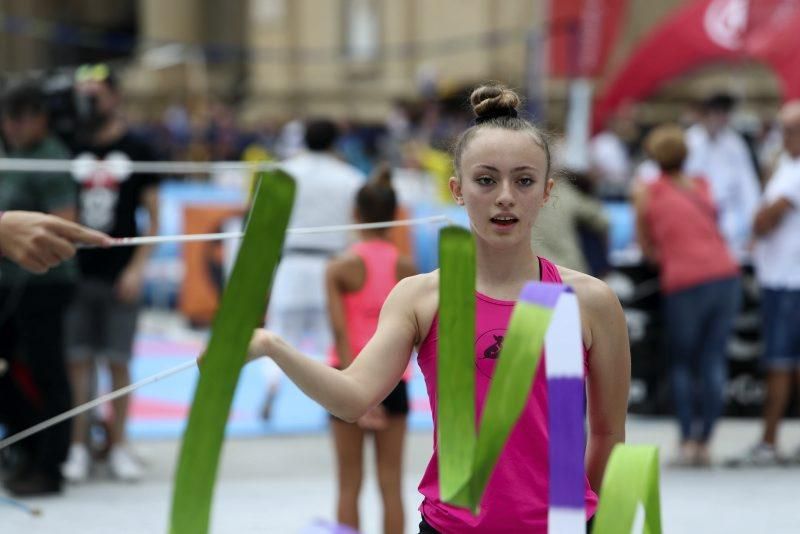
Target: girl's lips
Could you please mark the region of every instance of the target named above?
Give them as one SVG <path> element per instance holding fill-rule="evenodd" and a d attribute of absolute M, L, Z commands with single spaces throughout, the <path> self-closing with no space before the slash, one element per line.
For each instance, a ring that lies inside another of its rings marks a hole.
<path fill-rule="evenodd" d="M 496 218 L 491 218 L 490 220 L 492 228 L 496 231 L 502 233 L 507 233 L 513 231 L 514 226 L 520 221 L 515 218 L 505 220 Z"/>
<path fill-rule="evenodd" d="M 502 226 L 511 226 L 519 221 L 518 219 L 513 217 L 494 217 L 489 220 L 495 225 Z"/>

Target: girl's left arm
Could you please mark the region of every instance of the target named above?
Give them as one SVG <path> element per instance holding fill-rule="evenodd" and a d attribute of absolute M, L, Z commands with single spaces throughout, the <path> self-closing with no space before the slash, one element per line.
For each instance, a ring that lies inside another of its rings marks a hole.
<path fill-rule="evenodd" d="M 591 339 L 587 385 L 588 438 L 585 461 L 587 475 L 592 488 L 599 492 L 609 455 L 614 446 L 625 441 L 625 427 L 630 381 L 630 351 L 626 321 L 622 308 L 617 297 L 604 282 L 592 279 L 585 292 L 585 315 L 591 334 Z"/>

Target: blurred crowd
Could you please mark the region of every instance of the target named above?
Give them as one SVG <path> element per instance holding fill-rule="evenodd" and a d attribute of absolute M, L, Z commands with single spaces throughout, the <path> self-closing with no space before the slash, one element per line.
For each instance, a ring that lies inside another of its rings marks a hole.
<path fill-rule="evenodd" d="M 669 342 L 670 376 L 681 432 L 679 465 L 704 466 L 710 463 L 709 443 L 721 412 L 725 375 L 725 346 L 741 301 L 741 272 L 754 266 L 761 287 L 767 392 L 764 436 L 737 461 L 768 465 L 788 461 L 777 449 L 777 429 L 794 382 L 800 382 L 800 186 L 797 104 L 765 119 L 747 115 L 731 95 L 717 92 L 692 103 L 671 127 L 643 123 L 634 104 L 625 105 L 589 140 L 585 157 L 569 155 L 555 130 L 555 160 L 560 163 L 554 197 L 542 212 L 534 234 L 534 250 L 561 265 L 604 278 L 613 267 L 609 259 L 609 223 L 604 201 L 634 203 L 642 258 L 659 270 Z M 132 123 L 123 115 L 124 100 L 114 73 L 104 65 L 85 66 L 75 72 L 76 126 L 64 136 L 50 120 L 47 95 L 30 79 L 9 85 L 2 103 L 3 150 L 7 158 L 71 159 L 82 162 L 63 172 L 0 172 L 0 209 L 48 212 L 120 238 L 157 233 L 159 217 L 158 188 L 163 176 L 130 172 L 125 165 L 93 165 L 98 161 L 288 161 L 302 170 L 315 150 L 349 165 L 347 195 L 381 164 L 423 172 L 442 204 L 451 202 L 447 184 L 452 172 L 448 146 L 470 121 L 465 93 L 397 102 L 383 122 L 329 121 L 338 132 L 321 150 L 306 145 L 311 134 L 308 118 L 279 119 L 238 116 L 235 108 L 220 101 L 197 107 L 174 102 L 157 120 Z M 108 369 L 114 389 L 130 384 L 129 365 L 138 316 L 143 273 L 151 250 L 143 247 L 85 252 L 43 275 L 33 275 L 4 258 L 0 262 L 0 357 L 9 364 L 0 377 L 0 422 L 11 434 L 88 400 L 96 393 L 95 365 Z M 59 492 L 64 478 L 75 481 L 87 480 L 92 460 L 88 442 L 92 415 L 48 430 L 2 454 L 5 487 L 17 496 Z M 114 402 L 112 421 L 104 425 L 110 447 L 105 453 L 114 476 L 124 480 L 137 480 L 143 470 L 124 437 L 128 403 L 123 397 Z M 313 255 L 316 244 L 294 244 L 298 254 Z M 137 211 L 146 212 L 148 224 L 140 228 Z M 351 210 L 338 210 L 349 220 Z"/>

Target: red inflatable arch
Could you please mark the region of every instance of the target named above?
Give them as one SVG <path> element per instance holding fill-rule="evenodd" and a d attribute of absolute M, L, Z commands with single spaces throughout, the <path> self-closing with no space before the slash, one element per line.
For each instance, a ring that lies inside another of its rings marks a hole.
<path fill-rule="evenodd" d="M 600 126 L 622 102 L 640 100 L 652 94 L 665 82 L 679 75 L 715 62 L 755 59 L 768 65 L 777 74 L 784 99 L 800 98 L 800 0 L 690 0 L 670 17 L 646 36 L 617 74 L 611 78 L 604 91 L 598 95 L 594 111 L 594 124 Z"/>

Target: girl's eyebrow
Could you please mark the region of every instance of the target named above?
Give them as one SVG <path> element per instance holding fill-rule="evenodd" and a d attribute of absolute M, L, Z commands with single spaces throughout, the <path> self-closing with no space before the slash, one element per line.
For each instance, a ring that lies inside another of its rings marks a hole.
<path fill-rule="evenodd" d="M 535 167 L 528 165 L 523 165 L 511 169 L 511 172 L 516 172 L 524 170 L 531 170 L 536 171 Z M 493 166 L 486 164 L 479 164 L 475 166 L 479 168 L 484 168 L 496 172 L 500 170 Z"/>
<path fill-rule="evenodd" d="M 475 166 L 479 168 L 484 168 L 492 171 L 499 172 L 499 169 L 490 165 L 484 164 L 479 164 Z"/>

